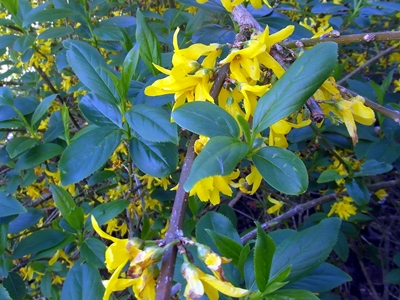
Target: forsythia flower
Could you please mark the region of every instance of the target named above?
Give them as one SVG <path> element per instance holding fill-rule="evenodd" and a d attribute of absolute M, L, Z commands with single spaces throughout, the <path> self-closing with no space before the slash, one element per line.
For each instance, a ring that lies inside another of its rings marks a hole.
<path fill-rule="evenodd" d="M 229 185 L 230 181 L 238 177 L 240 172 L 238 171 L 228 175 L 224 176 L 218 175 L 205 178 L 197 182 L 190 192 L 190 196 L 197 194 L 200 200 L 204 202 L 209 201 L 214 205 L 220 204 L 220 192 L 228 196 L 232 196 L 232 191 Z"/>
<path fill-rule="evenodd" d="M 198 268 L 192 264 L 186 262 L 182 264 L 181 270 L 183 276 L 187 281 L 187 285 L 184 292 L 184 296 L 187 298 L 201 298 L 205 292 L 209 300 L 215 300 L 219 299 L 219 292 L 231 297 L 242 297 L 248 294 L 250 291 L 243 289 L 234 287 L 231 283 L 224 281 L 220 280 L 213 276 L 204 273 Z"/>
<path fill-rule="evenodd" d="M 272 214 L 277 213 L 279 216 L 279 211 L 283 205 L 283 202 L 275 199 L 270 196 L 272 195 L 268 195 L 267 200 L 273 204 L 267 211 L 268 214 Z"/>
<path fill-rule="evenodd" d="M 352 198 L 347 196 L 348 197 L 342 197 L 344 198 L 340 201 L 333 204 L 330 211 L 329 210 L 328 217 L 329 217 L 334 213 L 338 214 L 341 219 L 347 220 L 350 216 L 351 215 L 355 215 L 356 213 L 356 207 L 352 204 L 354 201 Z"/>

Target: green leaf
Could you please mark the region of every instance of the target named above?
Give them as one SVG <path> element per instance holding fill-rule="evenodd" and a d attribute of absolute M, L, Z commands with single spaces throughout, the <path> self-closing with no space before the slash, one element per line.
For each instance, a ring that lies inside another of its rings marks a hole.
<path fill-rule="evenodd" d="M 0 87 L 0 107 L 3 106 L 7 106 L 14 107 L 14 98 L 11 89 L 7 87 Z"/>
<path fill-rule="evenodd" d="M 172 117 L 179 126 L 200 135 L 203 135 L 208 137 L 223 136 L 234 138 L 238 138 L 240 134 L 239 126 L 233 117 L 223 109 L 216 105 L 206 101 L 197 101 L 193 102 L 187 103 L 176 108 L 172 113 Z"/>
<path fill-rule="evenodd" d="M 12 258 L 17 259 L 22 257 L 28 254 L 34 254 L 50 248 L 60 243 L 69 236 L 67 233 L 58 230 L 52 229 L 42 229 L 33 233 L 21 240 L 21 241 L 17 246 L 14 251 Z"/>
<path fill-rule="evenodd" d="M 30 148 L 38 142 L 35 139 L 27 137 L 15 137 L 10 141 L 8 142 L 6 148 L 10 158 L 14 158 L 23 152 L 24 152 Z"/>
<path fill-rule="evenodd" d="M 106 247 L 99 239 L 91 237 L 88 237 L 82 244 L 80 250 L 81 255 L 84 260 L 92 264 L 96 267 L 99 268 L 104 268 L 105 255 Z"/>
<path fill-rule="evenodd" d="M 175 144 L 171 143 L 156 143 L 138 139 L 133 137 L 129 145 L 129 150 L 133 161 L 138 168 L 143 172 L 151 176 L 156 177 L 164 177 L 169 175 L 176 170 L 178 162 L 178 154 L 177 149 Z"/>
<path fill-rule="evenodd" d="M 140 56 L 150 71 L 155 75 L 159 73 L 157 69 L 153 65 L 153 63 L 157 65 L 161 65 L 161 54 L 160 49 L 161 49 L 158 38 L 151 29 L 146 21 L 144 16 L 140 10 L 137 10 L 136 15 L 136 22 L 137 20 L 136 29 L 136 40 L 140 45 Z"/>
<path fill-rule="evenodd" d="M 346 262 L 348 258 L 349 254 L 349 245 L 345 234 L 341 231 L 339 231 L 338 240 L 336 244 L 333 249 L 340 259 L 344 262 Z"/>
<path fill-rule="evenodd" d="M 234 241 L 241 246 L 241 240 L 239 235 L 228 218 L 221 214 L 214 212 L 207 212 L 198 222 L 196 228 L 196 238 L 197 242 L 210 246 L 213 250 L 213 251 L 218 253 L 218 248 L 210 238 L 210 235 L 206 233 L 206 229 L 211 230 L 219 234 L 219 235 L 223 235 L 229 238 Z"/>
<path fill-rule="evenodd" d="M 219 136 L 211 138 L 198 156 L 194 160 L 189 176 L 184 185 L 185 191 L 190 191 L 198 181 L 204 178 L 216 175 L 228 175 L 232 173 L 237 165 L 246 155 L 249 149 L 249 145 L 236 139 L 228 137 Z"/>
<path fill-rule="evenodd" d="M 34 44 L 36 37 L 32 35 L 28 34 L 29 35 L 24 35 L 19 38 L 14 42 L 13 47 L 14 50 L 19 52 L 23 54 L 24 53 Z"/>
<path fill-rule="evenodd" d="M 290 289 L 294 289 L 307 290 L 314 293 L 321 293 L 329 291 L 339 286 L 344 283 L 353 280 L 350 276 L 335 266 L 328 263 L 323 263 L 304 277 L 297 281 L 289 283 L 285 288 Z"/>
<path fill-rule="evenodd" d="M 53 200 L 56 206 L 60 211 L 61 214 L 66 220 L 71 227 L 77 230 L 80 230 L 83 223 L 83 211 L 81 207 L 77 208 L 75 203 L 70 194 L 65 190 L 62 187 L 52 184 L 49 186 L 53 196 Z"/>
<path fill-rule="evenodd" d="M 53 94 L 43 99 L 41 103 L 39 104 L 35 110 L 31 120 L 31 125 L 33 125 L 37 123 L 43 116 L 47 112 L 53 101 L 57 96 L 56 94 Z"/>
<path fill-rule="evenodd" d="M 255 279 L 259 290 L 262 292 L 267 288 L 272 262 L 273 256 L 276 248 L 274 243 L 271 237 L 263 230 L 257 221 L 257 238 L 254 250 L 254 265 Z"/>
<path fill-rule="evenodd" d="M 322 172 L 317 181 L 317 183 L 323 183 L 340 180 L 341 179 L 347 177 L 347 175 L 343 175 L 339 174 L 339 172 L 333 169 L 329 169 Z"/>
<path fill-rule="evenodd" d="M 13 234 L 18 233 L 31 227 L 37 224 L 42 218 L 46 217 L 46 215 L 44 211 L 40 209 L 29 207 L 26 209 L 28 213 L 21 214 L 16 218 L 9 223 L 9 227 L 8 232 L 9 234 Z"/>
<path fill-rule="evenodd" d="M 95 93 L 100 96 L 108 102 L 116 104 L 120 102 L 118 91 L 113 82 L 111 77 L 106 70 L 107 69 L 111 71 L 104 59 L 95 48 L 84 42 L 68 40 L 69 41 L 64 41 L 64 46 L 69 49 L 67 52 L 67 60 L 73 70 L 82 83 Z"/>
<path fill-rule="evenodd" d="M 7 300 L 13 300 L 10 296 L 8 292 L 4 287 L 3 284 L 0 284 L 0 299 Z"/>
<path fill-rule="evenodd" d="M 322 221 L 318 224 L 287 238 L 277 246 L 272 263 L 271 273 L 270 275 L 272 278 L 289 266 L 293 266 L 291 272 L 288 278 L 291 282 L 299 279 L 318 266 L 327 258 L 333 247 L 336 243 L 341 221 L 339 218 L 330 218 Z"/>
<path fill-rule="evenodd" d="M 280 192 L 292 195 L 297 195 L 305 192 L 308 186 L 308 175 L 307 170 L 303 162 L 295 154 L 288 150 L 277 147 L 264 147 L 257 151 L 252 157 L 253 162 L 257 169 L 261 174 L 265 181 Z"/>
<path fill-rule="evenodd" d="M 58 27 L 53 27 L 49 28 L 40 34 L 37 39 L 47 39 L 60 38 L 66 36 L 70 34 L 74 31 L 71 27 L 60 26 Z"/>
<path fill-rule="evenodd" d="M 357 205 L 361 206 L 369 204 L 368 203 L 370 198 L 370 194 L 367 187 L 362 183 L 361 182 L 357 182 L 356 179 L 350 179 L 345 182 L 345 186 L 347 191 L 349 195 L 354 201 Z"/>
<path fill-rule="evenodd" d="M 31 168 L 36 166 L 42 163 L 47 160 L 52 158 L 62 153 L 64 149 L 60 146 L 56 144 L 50 143 L 45 143 L 47 144 L 42 144 L 34 147 L 30 149 L 26 152 L 20 156 L 15 166 L 15 170 L 19 171 Z"/>
<path fill-rule="evenodd" d="M 85 264 L 76 263 L 69 271 L 63 286 L 61 296 L 61 300 L 79 300 L 98 299 L 102 299 L 104 293 L 104 289 L 98 269 L 90 263 L 83 263 Z"/>
<path fill-rule="evenodd" d="M 103 100 L 93 93 L 88 93 L 82 97 L 79 103 L 79 107 L 87 120 L 92 123 L 97 125 L 100 127 L 111 127 L 116 126 L 122 128 L 122 115 L 117 105 Z"/>
<path fill-rule="evenodd" d="M 251 251 L 250 248 L 249 244 L 248 244 L 243 247 L 241 252 L 240 253 L 238 265 L 239 271 L 242 278 L 245 278 L 245 274 L 244 271 L 245 264 L 248 258 Z M 254 272 L 253 273 L 254 275 Z"/>
<path fill-rule="evenodd" d="M 97 206 L 92 210 L 90 214 L 94 216 L 100 227 L 100 225 L 101 225 L 120 214 L 123 210 L 127 208 L 130 203 L 128 200 L 118 200 L 107 203 L 104 203 Z M 92 230 L 93 228 L 91 224 L 90 217 L 88 217 L 86 222 L 85 225 L 85 230 Z"/>
<path fill-rule="evenodd" d="M 237 120 L 240 125 L 241 128 L 243 132 L 245 138 L 246 139 L 244 140 L 249 142 L 251 139 L 251 133 L 250 126 L 248 121 L 244 119 L 244 117 L 239 114 L 237 116 Z M 255 148 L 253 144 L 253 149 Z"/>
<path fill-rule="evenodd" d="M 136 79 L 136 71 L 139 60 L 140 48 L 140 44 L 141 43 L 137 42 L 134 47 L 130 50 L 126 56 L 122 66 L 122 72 L 121 77 L 123 86 L 125 90 L 125 94 L 127 94 L 129 89 L 132 78 Z"/>
<path fill-rule="evenodd" d="M 385 279 L 386 282 L 398 285 L 400 284 L 400 268 L 390 270 Z"/>
<path fill-rule="evenodd" d="M 122 131 L 108 128 L 96 128 L 86 133 L 70 143 L 61 156 L 59 164 L 59 168 L 61 172 L 61 181 L 64 186 L 75 183 L 87 177 L 96 171 L 105 164 L 116 148 L 117 148 L 121 141 Z"/>
<path fill-rule="evenodd" d="M 357 177 L 371 176 L 385 173 L 391 171 L 393 168 L 393 166 L 384 162 L 379 162 L 374 159 L 370 159 L 366 161 L 360 166 L 361 170 L 360 171 L 355 173 L 354 176 Z"/>
<path fill-rule="evenodd" d="M 337 60 L 337 44 L 332 42 L 327 42 L 318 44 L 300 56 L 266 94 L 259 99 L 256 108 L 253 121 L 253 135 L 259 133 L 278 121 L 288 116 L 292 113 L 300 109 L 304 104 L 316 91 L 329 76 L 335 67 Z"/>
<path fill-rule="evenodd" d="M 211 238 L 213 242 L 216 246 L 222 255 L 223 256 L 227 258 L 231 258 L 233 264 L 238 265 L 241 251 L 242 251 L 243 247 L 238 243 L 234 240 L 226 236 L 209 229 L 205 229 L 207 233 Z"/>
<path fill-rule="evenodd" d="M 10 13 L 15 16 L 18 12 L 19 4 L 19 0 L 0 0 L 0 3 L 4 5 L 4 6 L 9 12 Z"/>
<path fill-rule="evenodd" d="M 143 104 L 139 104 L 132 107 L 126 114 L 126 119 L 129 124 L 133 130 L 139 134 L 144 140 L 151 142 L 168 142 L 178 144 L 178 132 L 176 124 L 170 121 L 170 115 L 163 109 L 159 107 L 154 107 Z"/>
<path fill-rule="evenodd" d="M 54 22 L 60 19 L 68 18 L 71 17 L 79 15 L 79 13 L 71 9 L 66 9 L 61 8 L 57 9 L 49 9 L 37 11 L 38 10 L 31 10 L 25 17 L 24 15 L 23 27 L 25 28 L 32 24 L 32 23 L 39 22 Z"/>
<path fill-rule="evenodd" d="M 24 281 L 23 280 L 20 276 L 20 275 L 14 272 L 9 272 L 8 277 L 3 280 L 3 285 L 4 287 L 8 292 L 10 296 L 13 300 L 24 300 L 27 293 L 27 292 Z"/>
<path fill-rule="evenodd" d="M 319 299 L 316 295 L 311 292 L 302 290 L 295 290 L 291 289 L 291 290 L 287 289 L 283 289 L 277 291 L 272 294 L 266 295 L 264 299 L 267 300 L 293 300 L 291 299 L 298 300 L 319 300 Z"/>
<path fill-rule="evenodd" d="M 14 215 L 23 214 L 27 212 L 27 211 L 19 201 L 13 197 L 3 192 L 0 192 L 0 217 L 4 217 Z"/>

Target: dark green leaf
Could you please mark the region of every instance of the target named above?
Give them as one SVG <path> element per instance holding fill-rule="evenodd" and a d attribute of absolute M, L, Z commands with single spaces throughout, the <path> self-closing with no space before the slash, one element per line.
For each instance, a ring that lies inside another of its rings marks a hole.
<path fill-rule="evenodd" d="M 12 221 L 9 224 L 9 226 L 8 233 L 13 234 L 18 233 L 35 225 L 43 218 L 45 217 L 45 212 L 40 209 L 28 207 L 27 209 L 27 213 L 21 214 L 16 218 Z"/>
<path fill-rule="evenodd" d="M 17 246 L 14 251 L 12 258 L 17 259 L 22 257 L 28 254 L 34 254 L 39 252 L 50 248 L 60 243 L 69 236 L 67 233 L 58 230 L 52 229 L 41 229 L 40 231 L 36 231 L 31 234 L 23 239 L 21 241 Z"/>
<path fill-rule="evenodd" d="M 104 289 L 98 269 L 90 263 L 83 263 L 85 264 L 76 263 L 69 271 L 67 275 L 66 279 L 64 283 L 61 295 L 61 300 L 80 300 L 97 299 L 101 299 L 104 293 Z"/>
<path fill-rule="evenodd" d="M 338 240 L 336 244 L 333 249 L 340 259 L 344 262 L 346 262 L 348 258 L 349 254 L 349 245 L 345 234 L 341 231 L 339 231 Z"/>
<path fill-rule="evenodd" d="M 14 272 L 9 272 L 8 277 L 3 280 L 3 285 L 4 287 L 8 292 L 10 296 L 13 300 L 24 300 L 27 293 L 24 281 L 23 280 L 20 276 L 20 275 Z"/>
<path fill-rule="evenodd" d="M 207 212 L 198 222 L 196 228 L 196 238 L 197 242 L 210 246 L 213 250 L 218 253 L 218 249 L 214 243 L 210 238 L 210 236 L 206 233 L 206 229 L 210 229 L 219 234 L 227 237 L 231 239 L 240 245 L 241 243 L 240 237 L 236 230 L 233 226 L 231 222 L 225 216 L 215 212 Z"/>
<path fill-rule="evenodd" d="M 296 289 L 307 290 L 314 293 L 320 293 L 329 291 L 348 281 L 351 281 L 352 279 L 349 275 L 338 268 L 328 263 L 323 263 L 304 277 L 297 281 L 289 283 L 285 288 L 292 289 Z"/>
<path fill-rule="evenodd" d="M 216 246 L 222 255 L 223 256 L 227 258 L 231 258 L 233 264 L 238 265 L 239 261 L 240 254 L 243 248 L 241 245 L 232 239 L 226 236 L 209 229 L 205 229 L 208 234 L 211 238 L 213 242 Z"/>
<path fill-rule="evenodd" d="M 31 35 L 26 35 L 22 36 L 15 41 L 13 45 L 13 49 L 21 53 L 25 53 L 25 51 L 33 45 L 35 41 L 35 36 Z"/>
<path fill-rule="evenodd" d="M 240 130 L 238 124 L 232 116 L 219 106 L 206 101 L 195 101 L 180 106 L 172 112 L 172 117 L 177 124 L 182 127 L 197 134 L 209 137 L 224 136 L 235 138 L 239 138 Z"/>
<path fill-rule="evenodd" d="M 33 10 L 32 10 L 24 17 L 23 26 L 24 27 L 26 27 L 35 22 L 52 22 L 57 21 L 57 20 L 66 18 L 79 15 L 79 13 L 71 9 L 65 9 L 59 8 L 61 9 L 48 9 L 39 11 Z"/>
<path fill-rule="evenodd" d="M 336 243 L 341 221 L 339 218 L 330 218 L 322 221 L 318 224 L 287 238 L 277 246 L 273 259 L 270 278 L 274 277 L 284 269 L 291 265 L 292 269 L 288 279 L 290 281 L 294 281 L 301 278 L 321 264 L 327 257 Z"/>
<path fill-rule="evenodd" d="M 122 66 L 122 72 L 121 76 L 122 82 L 123 85 L 125 90 L 125 94 L 127 95 L 130 85 L 132 78 L 136 80 L 136 70 L 139 60 L 140 48 L 140 44 L 141 43 L 137 42 L 134 47 L 130 50 L 126 56 Z"/>
<path fill-rule="evenodd" d="M 117 105 L 113 103 L 110 103 L 98 97 L 93 93 L 88 93 L 82 97 L 79 103 L 79 107 L 87 120 L 101 127 L 111 127 L 115 126 L 122 127 L 122 115 Z"/>
<path fill-rule="evenodd" d="M 35 139 L 27 137 L 15 137 L 10 141 L 8 142 L 6 147 L 7 151 L 9 154 L 10 158 L 13 158 L 24 152 L 30 148 L 38 142 Z"/>
<path fill-rule="evenodd" d="M 3 192 L 0 192 L 0 217 L 4 217 L 14 215 L 23 214 L 27 212 L 27 211 L 18 200 L 11 196 Z"/>
<path fill-rule="evenodd" d="M 386 282 L 398 285 L 400 284 L 400 268 L 398 268 L 390 271 L 387 275 L 385 280 Z"/>
<path fill-rule="evenodd" d="M 18 36 L 11 34 L 6 34 L 1 36 L 0 37 L 0 49 L 4 49 L 8 47 L 11 47 L 18 38 Z"/>
<path fill-rule="evenodd" d="M 140 56 L 143 60 L 148 68 L 154 75 L 158 74 L 158 70 L 153 66 L 153 63 L 161 66 L 161 54 L 160 49 L 161 49 L 158 38 L 156 36 L 147 23 L 144 16 L 139 9 L 137 10 L 136 17 L 137 24 L 136 25 L 136 39 L 140 44 Z"/>
<path fill-rule="evenodd" d="M 266 182 L 279 191 L 291 195 L 296 195 L 305 192 L 308 186 L 308 175 L 307 170 L 303 162 L 294 154 L 290 151 L 282 148 L 274 147 L 264 147 L 259 150 L 252 156 L 253 162 L 257 169 L 261 174 Z"/>
<path fill-rule="evenodd" d="M 255 279 L 259 290 L 262 292 L 267 288 L 272 262 L 273 256 L 276 248 L 274 243 L 272 239 L 268 235 L 261 227 L 257 221 L 257 238 L 254 250 L 254 265 Z"/>
<path fill-rule="evenodd" d="M 13 107 L 14 105 L 14 98 L 11 89 L 7 87 L 0 87 L 0 107 L 3 106 L 9 106 Z"/>
<path fill-rule="evenodd" d="M 237 165 L 246 155 L 249 149 L 249 145 L 236 139 L 228 137 L 219 136 L 211 138 L 201 152 L 195 159 L 191 169 L 190 174 L 184 185 L 185 191 L 190 191 L 197 182 L 204 178 L 216 175 L 228 175 L 232 173 Z"/>
<path fill-rule="evenodd" d="M 59 168 L 61 172 L 61 181 L 64 186 L 77 182 L 87 177 L 96 171 L 105 164 L 116 148 L 117 148 L 121 141 L 122 131 L 108 128 L 97 128 L 86 133 L 75 140 L 66 148 L 61 157 L 59 165 Z"/>
<path fill-rule="evenodd" d="M 71 27 L 60 26 L 58 27 L 52 27 L 46 30 L 39 35 L 37 39 L 47 39 L 60 38 L 66 36 L 70 34 L 74 31 Z"/>
<path fill-rule="evenodd" d="M 319 298 L 313 293 L 308 291 L 300 290 L 296 290 L 290 289 L 292 290 L 286 289 L 283 289 L 276 291 L 273 293 L 265 296 L 264 300 L 295 300 L 319 300 Z"/>
<path fill-rule="evenodd" d="M 99 95 L 108 102 L 116 104 L 120 102 L 118 92 L 110 76 L 106 70 L 107 69 L 111 71 L 104 59 L 95 48 L 84 42 L 80 41 L 73 41 L 69 40 L 64 42 L 64 46 L 68 48 L 67 53 L 67 58 L 70 65 L 75 73 L 84 85 L 98 95 Z"/>
<path fill-rule="evenodd" d="M 247 245 L 243 247 L 241 252 L 240 253 L 238 265 L 239 271 L 242 278 L 245 278 L 245 275 L 244 270 L 245 264 L 249 256 L 251 250 L 249 244 L 247 244 Z M 254 272 L 253 273 L 254 275 Z"/>
<path fill-rule="evenodd" d="M 18 161 L 15 166 L 15 170 L 19 171 L 31 168 L 36 166 L 42 163 L 47 160 L 52 158 L 62 153 L 64 149 L 60 145 L 49 143 L 45 143 L 47 144 L 42 144 L 34 147 L 30 149 L 22 155 L 20 157 Z"/>
<path fill-rule="evenodd" d="M 0 299 L 7 300 L 13 300 L 10 296 L 7 290 L 6 290 L 2 284 L 0 284 Z"/>
<path fill-rule="evenodd" d="M 366 186 L 362 183 L 361 182 L 357 182 L 356 179 L 350 179 L 345 182 L 345 186 L 347 191 L 349 195 L 354 201 L 357 205 L 362 206 L 368 204 L 370 198 L 370 194 Z"/>
<path fill-rule="evenodd" d="M 157 107 L 149 106 L 144 104 L 140 104 L 132 107 L 126 114 L 126 119 L 129 124 L 133 130 L 139 134 L 144 140 L 151 142 L 168 142 L 176 144 L 178 143 L 178 132 L 176 124 L 170 121 L 170 115 L 164 109 Z"/>
<path fill-rule="evenodd" d="M 376 175 L 388 172 L 392 170 L 393 166 L 384 162 L 379 162 L 373 159 L 371 159 L 366 161 L 360 166 L 361 170 L 360 171 L 353 174 L 357 177 L 369 176 Z"/>
<path fill-rule="evenodd" d="M 300 109 L 304 104 L 316 91 L 329 76 L 336 64 L 337 60 L 337 44 L 332 42 L 318 44 L 298 58 L 270 90 L 258 100 L 253 121 L 253 135 L 259 133 L 278 121 L 288 116 L 292 113 Z"/>
<path fill-rule="evenodd" d="M 101 225 L 120 214 L 125 208 L 127 208 L 130 203 L 128 200 L 118 200 L 107 203 L 104 203 L 97 206 L 91 211 L 91 215 L 93 215 L 98 223 L 100 225 Z M 85 230 L 91 230 L 92 228 L 91 222 L 89 217 L 86 222 L 85 225 Z"/>
<path fill-rule="evenodd" d="M 158 143 L 150 142 L 133 138 L 130 143 L 129 149 L 133 161 L 138 168 L 143 172 L 151 176 L 156 177 L 163 177 L 167 176 L 176 170 L 178 162 L 178 154 L 177 149 L 175 144 L 171 143 Z"/>
<path fill-rule="evenodd" d="M 81 246 L 80 251 L 82 258 L 86 261 L 92 264 L 98 268 L 104 268 L 104 266 L 106 246 L 99 240 L 96 238 L 90 237 L 85 240 Z"/>
<path fill-rule="evenodd" d="M 329 169 L 322 172 L 317 181 L 317 183 L 323 183 L 340 180 L 341 179 L 347 177 L 347 175 L 343 175 L 339 174 L 339 172 L 333 169 Z"/>
<path fill-rule="evenodd" d="M 116 175 L 117 174 L 113 171 L 109 170 L 103 170 L 105 171 L 101 171 L 97 172 L 89 178 L 88 183 L 89 186 L 92 186 L 105 180 L 110 179 Z"/>
<path fill-rule="evenodd" d="M 244 117 L 239 114 L 237 116 L 237 120 L 240 125 L 241 128 L 243 132 L 245 139 L 245 141 L 250 141 L 251 139 L 251 133 L 250 126 L 248 121 L 244 119 Z M 256 147 L 255 148 L 253 144 L 253 149 L 257 148 Z"/>
<path fill-rule="evenodd" d="M 51 105 L 53 101 L 57 96 L 56 94 L 53 94 L 43 99 L 41 103 L 39 104 L 35 110 L 31 120 L 31 124 L 33 125 L 40 120 L 47 111 Z"/>

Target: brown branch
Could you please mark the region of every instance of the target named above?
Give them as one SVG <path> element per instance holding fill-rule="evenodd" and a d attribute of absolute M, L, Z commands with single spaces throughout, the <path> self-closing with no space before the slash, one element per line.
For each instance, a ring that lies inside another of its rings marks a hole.
<path fill-rule="evenodd" d="M 194 143 L 198 136 L 196 135 L 192 135 L 187 151 L 180 176 L 178 189 L 175 198 L 170 219 L 170 224 L 166 234 L 165 242 L 166 244 L 170 243 L 177 238 L 182 230 L 187 204 L 188 193 L 182 188 L 188 178 L 195 155 L 194 150 Z M 170 299 L 171 288 L 177 252 L 177 247 L 174 246 L 167 249 L 163 257 L 161 269 L 156 292 L 156 300 L 166 300 Z"/>
<path fill-rule="evenodd" d="M 367 43 L 373 41 L 377 42 L 390 41 L 400 40 L 400 31 L 390 31 L 386 32 L 380 32 L 361 34 L 357 34 L 345 35 L 337 37 L 329 37 L 321 39 L 322 38 L 314 38 L 304 39 L 292 41 L 282 42 L 280 45 L 289 48 L 298 48 L 300 44 L 305 47 L 309 46 L 313 46 L 319 43 L 332 41 L 341 44 L 348 44 L 358 42 L 363 42 Z"/>
<path fill-rule="evenodd" d="M 326 195 L 321 197 L 296 206 L 283 214 L 278 216 L 271 220 L 266 222 L 261 225 L 262 229 L 265 230 L 285 220 L 289 219 L 298 214 L 322 204 L 329 202 L 335 199 L 340 196 L 344 196 L 349 194 L 346 192 L 343 192 Z M 396 179 L 398 180 L 394 180 L 368 185 L 367 187 L 369 191 L 375 191 L 383 188 L 387 188 L 391 187 L 400 186 L 400 179 Z M 255 238 L 257 234 L 257 229 L 255 229 L 242 236 L 241 241 L 245 244 L 250 240 Z"/>
<path fill-rule="evenodd" d="M 337 82 L 338 85 L 342 84 L 354 75 L 374 62 L 380 58 L 388 54 L 393 51 L 397 48 L 396 46 L 392 46 L 379 53 L 366 62 L 362 65 L 358 67 L 343 78 L 338 81 Z"/>

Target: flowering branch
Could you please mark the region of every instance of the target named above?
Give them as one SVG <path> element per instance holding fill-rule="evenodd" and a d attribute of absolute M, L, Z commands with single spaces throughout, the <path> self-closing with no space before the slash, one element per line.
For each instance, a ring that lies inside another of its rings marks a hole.
<path fill-rule="evenodd" d="M 327 195 L 321 197 L 296 206 L 285 213 L 272 219 L 272 220 L 266 222 L 261 225 L 262 230 L 266 230 L 275 225 L 280 223 L 285 220 L 289 219 L 298 214 L 300 214 L 305 211 L 320 205 L 334 200 L 340 196 L 345 196 L 349 194 L 346 192 L 340 192 Z M 400 179 L 382 182 L 381 182 L 367 186 L 369 191 L 375 191 L 384 188 L 388 188 L 393 187 L 400 186 Z M 245 234 L 241 239 L 244 245 L 249 241 L 257 236 L 257 228 Z"/>
<path fill-rule="evenodd" d="M 362 34 L 354 34 L 341 36 L 337 37 L 315 38 L 304 39 L 284 42 L 280 45 L 289 48 L 296 48 L 300 45 L 305 47 L 312 46 L 322 42 L 327 42 L 331 41 L 335 42 L 339 44 L 347 44 L 357 42 L 369 42 L 373 41 L 378 42 L 389 41 L 400 40 L 400 31 L 390 31 L 386 32 L 378 32 Z"/>

